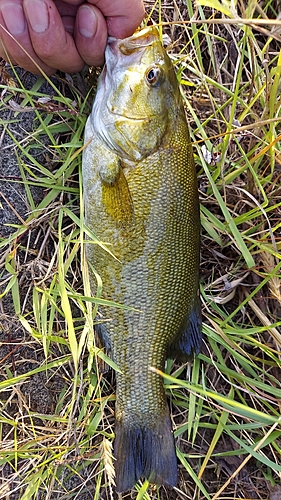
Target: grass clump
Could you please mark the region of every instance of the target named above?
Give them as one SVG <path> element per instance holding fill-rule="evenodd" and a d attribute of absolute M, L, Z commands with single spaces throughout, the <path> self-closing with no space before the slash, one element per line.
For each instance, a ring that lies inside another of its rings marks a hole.
<path fill-rule="evenodd" d="M 202 258 L 201 287 L 204 327 L 204 346 L 191 367 L 173 364 L 169 359 L 164 379 L 171 402 L 179 463 L 179 485 L 172 491 L 153 487 L 147 482 L 137 485 L 133 493 L 122 498 L 153 499 L 267 499 L 279 494 L 281 469 L 280 386 L 281 309 L 280 304 L 280 87 L 281 61 L 278 4 L 272 0 L 262 6 L 257 2 L 181 1 L 146 2 L 147 10 L 166 36 L 169 51 L 182 87 L 198 169 L 202 227 Z M 2 481 L 0 498 L 14 494 L 16 498 L 112 498 L 112 447 L 114 415 L 114 385 L 111 372 L 102 375 L 103 363 L 113 364 L 96 346 L 93 337 L 93 317 L 101 298 L 90 299 L 87 267 L 84 258 L 84 233 L 80 169 L 84 126 L 94 91 L 82 94 L 80 81 L 51 80 L 49 89 L 42 90 L 43 80 L 34 80 L 28 88 L 15 70 L 12 80 L 7 77 L 0 87 L 3 131 L 9 138 L 4 151 L 15 150 L 20 173 L 1 179 L 2 207 L 9 205 L 14 216 L 1 240 L 1 382 L 2 397 L 0 419 L 2 440 L 0 454 Z M 14 124 L 32 111 L 34 118 L 33 129 L 18 134 Z M 25 213 L 8 197 L 11 189 L 17 190 L 26 205 Z"/>

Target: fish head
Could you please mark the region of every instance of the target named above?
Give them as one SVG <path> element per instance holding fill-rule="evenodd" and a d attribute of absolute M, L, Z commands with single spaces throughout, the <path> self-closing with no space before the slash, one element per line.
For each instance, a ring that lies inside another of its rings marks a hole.
<path fill-rule="evenodd" d="M 122 40 L 109 38 L 105 55 L 106 63 L 100 79 L 91 117 L 93 130 L 107 146 L 123 158 L 135 161 L 139 161 L 156 151 L 164 139 L 168 128 L 176 118 L 177 111 L 181 106 L 178 84 L 172 63 L 160 41 L 157 27 L 148 27 L 138 31 L 132 36 Z"/>

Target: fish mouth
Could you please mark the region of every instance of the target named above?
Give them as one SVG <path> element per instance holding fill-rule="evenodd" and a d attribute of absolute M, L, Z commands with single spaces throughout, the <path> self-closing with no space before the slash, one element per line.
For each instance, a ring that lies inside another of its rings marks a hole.
<path fill-rule="evenodd" d="M 130 55 L 136 52 L 140 49 L 148 47 L 152 45 L 159 39 L 159 34 L 157 28 L 154 26 L 150 26 L 137 31 L 131 36 L 122 40 L 111 37 L 108 38 L 108 45 L 114 54 L 114 55 L 118 55 L 121 51 L 121 54 L 126 55 Z"/>
<path fill-rule="evenodd" d="M 133 120 L 137 122 L 149 121 L 154 115 L 147 117 L 149 116 L 143 116 L 138 117 L 124 114 L 116 112 L 108 107 L 108 109 L 109 113 L 115 116 L 117 116 L 121 118 L 129 120 Z"/>

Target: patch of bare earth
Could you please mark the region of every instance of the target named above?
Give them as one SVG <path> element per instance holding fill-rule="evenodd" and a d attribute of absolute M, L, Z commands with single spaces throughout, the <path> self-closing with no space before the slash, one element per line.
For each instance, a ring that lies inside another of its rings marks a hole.
<path fill-rule="evenodd" d="M 37 207 L 50 193 L 43 169 L 37 169 L 31 157 L 47 170 L 56 174 L 62 163 L 47 133 L 33 137 L 33 132 L 39 128 L 35 111 L 16 108 L 24 103 L 24 95 L 11 91 L 6 73 L 2 73 L 2 106 L 0 112 L 0 242 L 7 242 L 0 249 L 0 315 L 0 375 L 1 391 L 0 499 L 93 499 L 98 487 L 100 499 L 117 498 L 102 471 L 109 455 L 100 447 L 104 436 L 112 441 L 114 425 L 114 376 L 110 373 L 101 375 L 93 362 L 92 372 L 87 371 L 88 361 L 86 348 L 75 375 L 65 318 L 59 297 L 50 318 L 52 291 L 58 276 L 59 230 L 63 231 L 63 239 L 69 241 L 64 257 L 71 262 L 65 277 L 70 289 L 83 294 L 76 220 L 65 214 L 61 227 L 60 210 L 65 205 L 78 219 L 80 214 L 78 169 L 74 167 L 59 193 L 36 214 Z M 238 25 L 208 24 L 209 40 L 198 24 L 197 39 L 190 27 L 181 22 L 190 18 L 190 3 L 182 0 L 162 0 L 161 15 L 169 52 L 180 68 L 179 57 L 182 57 L 181 77 L 192 85 L 183 88 L 195 116 L 186 109 L 194 141 L 200 143 L 194 149 L 197 161 L 200 196 L 204 216 L 214 215 L 214 231 L 207 224 L 203 227 L 201 249 L 204 324 L 208 335 L 204 336 L 198 379 L 201 385 L 257 411 L 275 415 L 281 412 L 277 392 L 280 388 L 280 272 L 276 267 L 279 261 L 280 225 L 280 157 L 276 155 L 275 169 L 268 181 L 262 184 L 268 200 L 267 211 L 276 244 L 276 253 L 267 251 L 272 239 L 263 211 L 253 215 L 251 211 L 263 203 L 262 191 L 252 170 L 243 169 L 240 160 L 242 153 L 250 160 L 260 151 L 263 134 L 262 126 L 253 129 L 254 122 L 267 118 L 258 99 L 240 125 L 235 122 L 231 125 L 245 127 L 238 136 L 230 140 L 222 172 L 220 163 L 227 120 L 232 116 L 232 105 L 223 89 L 233 89 L 237 78 L 237 62 L 244 32 Z M 187 428 L 190 391 L 176 388 L 168 392 L 174 426 L 178 431 L 176 443 L 185 461 L 179 464 L 179 481 L 176 489 L 149 487 L 146 498 L 153 500 L 200 499 L 206 498 L 192 478 L 192 470 L 199 479 L 211 499 L 280 500 L 280 455 L 281 436 L 279 428 L 274 429 L 274 439 L 269 438 L 260 452 L 276 466 L 279 474 L 250 451 L 271 425 L 260 431 L 250 418 L 207 397 L 197 398 L 193 426 L 194 434 Z M 249 270 L 242 258 L 235 241 L 225 224 L 225 216 L 200 160 L 198 148 L 209 143 L 209 168 L 231 216 L 243 220 L 239 228 L 252 252 L 255 266 Z M 241 73 L 240 88 L 247 88 L 248 104 L 254 99 L 256 74 L 250 66 L 250 56 Z M 80 304 L 74 300 L 71 305 L 77 339 L 83 334 L 84 318 Z M 36 78 L 19 70 L 18 74 L 25 89 L 33 89 Z M 261 182 L 270 172 L 267 149 L 259 165 Z M 280 49 L 277 41 L 272 38 L 266 55 L 269 61 L 277 58 Z M 253 52 L 268 42 L 268 34 L 257 30 Z M 63 78 L 55 82 L 66 96 L 70 96 L 74 88 Z M 204 75 L 198 75 L 192 66 L 200 49 Z M 58 145 L 67 141 L 71 134 L 70 130 L 53 134 Z M 64 110 L 52 110 L 52 122 L 66 120 Z M 54 89 L 45 83 L 38 91 L 53 97 Z M 237 116 L 243 114 L 243 91 L 237 101 Z M 182 369 L 179 378 L 184 380 L 190 376 L 190 367 Z M 209 9 L 204 10 L 206 18 L 222 17 Z M 272 394 L 257 383 L 256 373 L 266 386 L 272 387 Z M 263 247 L 251 246 L 250 238 L 264 242 Z M 122 499 L 137 498 L 138 492 L 123 494 Z M 17 278 L 8 292 L 4 293 L 13 275 Z M 38 323 L 51 329 L 38 334 Z M 155 22 L 160 18 L 157 5 L 152 16 Z M 41 108 L 40 112 L 43 120 L 51 110 Z M 76 401 L 72 394 L 74 379 L 77 384 Z M 271 2 L 273 18 L 279 6 Z M 171 373 L 178 373 L 181 367 L 175 363 Z M 204 137 L 195 118 L 204 124 Z M 147 12 L 156 2 L 146 1 Z M 252 326 L 251 337 L 242 333 Z M 211 80 L 220 83 L 216 87 L 209 84 Z M 45 310 L 43 300 L 50 300 Z M 209 459 L 205 465 L 204 459 L 209 452 Z"/>

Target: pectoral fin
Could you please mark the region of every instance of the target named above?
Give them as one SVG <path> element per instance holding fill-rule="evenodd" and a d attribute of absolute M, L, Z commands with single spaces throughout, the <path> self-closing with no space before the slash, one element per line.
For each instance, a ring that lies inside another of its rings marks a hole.
<path fill-rule="evenodd" d="M 171 345 L 168 350 L 167 357 L 176 358 L 180 360 L 185 360 L 189 358 L 194 354 L 196 355 L 199 354 L 201 345 L 202 337 L 202 325 L 201 310 L 200 299 L 198 295 L 195 299 L 191 307 L 188 315 L 182 324 L 177 337 Z"/>
<path fill-rule="evenodd" d="M 117 165 L 111 166 L 113 167 L 108 166 L 107 175 L 103 172 L 100 173 L 102 184 L 102 201 L 109 215 L 118 223 L 125 225 L 132 223 L 134 214 L 133 204 L 127 181 L 123 171 L 121 161 L 119 160 Z"/>

